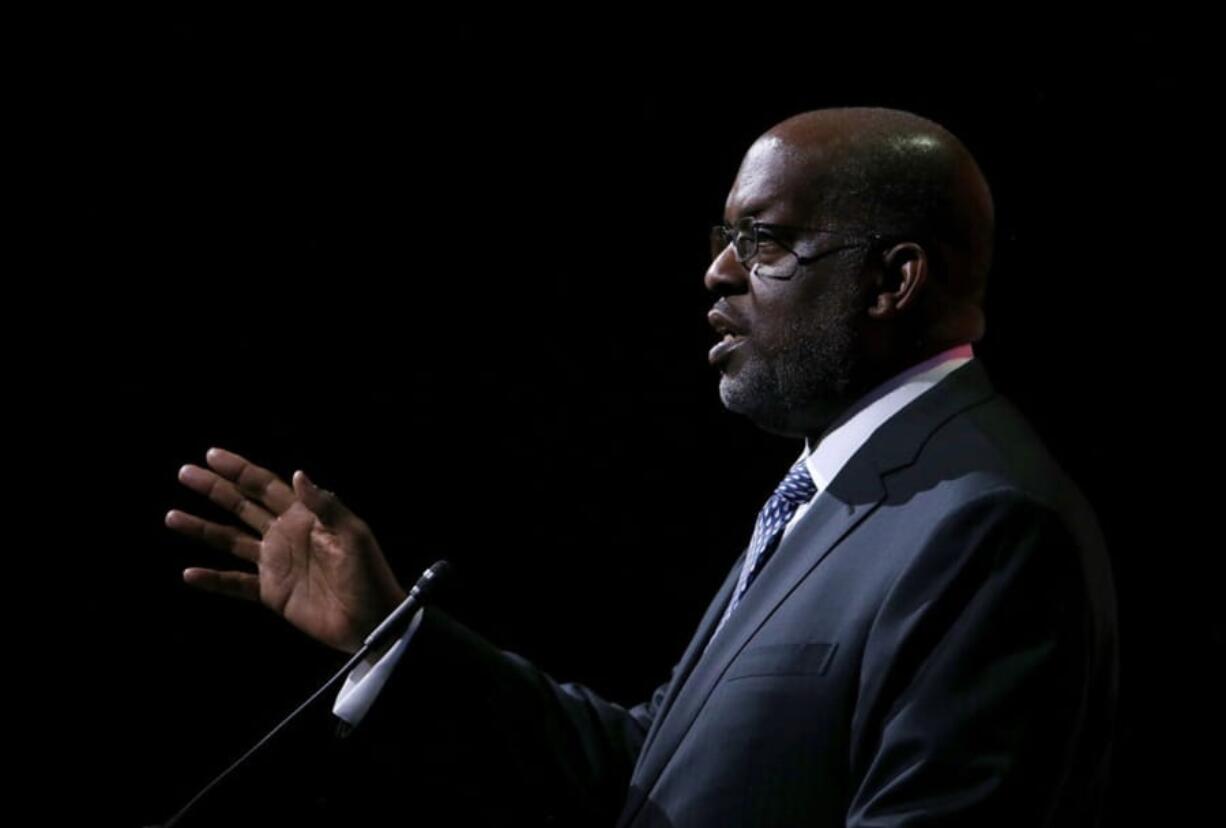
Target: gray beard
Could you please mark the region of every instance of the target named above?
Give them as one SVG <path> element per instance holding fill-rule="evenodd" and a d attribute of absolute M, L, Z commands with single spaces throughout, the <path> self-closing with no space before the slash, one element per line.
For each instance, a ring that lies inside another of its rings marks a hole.
<path fill-rule="evenodd" d="M 731 411 L 745 415 L 761 428 L 774 433 L 796 436 L 815 430 L 832 420 L 852 402 L 849 397 L 860 369 L 859 346 L 856 325 L 864 310 L 867 298 L 854 278 L 842 278 L 832 289 L 820 312 L 806 322 L 797 322 L 788 332 L 788 345 L 781 349 L 765 352 L 755 349 L 733 376 L 720 376 L 720 400 Z"/>

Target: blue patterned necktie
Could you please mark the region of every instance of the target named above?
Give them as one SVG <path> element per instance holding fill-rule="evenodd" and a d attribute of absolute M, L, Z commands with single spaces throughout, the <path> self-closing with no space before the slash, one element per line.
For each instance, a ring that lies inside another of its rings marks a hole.
<path fill-rule="evenodd" d="M 708 647 L 739 603 L 743 595 L 772 554 L 782 535 L 783 530 L 798 508 L 813 498 L 817 490 L 803 458 L 795 463 L 759 513 L 748 551 L 735 589 L 724 614 L 708 642 Z"/>

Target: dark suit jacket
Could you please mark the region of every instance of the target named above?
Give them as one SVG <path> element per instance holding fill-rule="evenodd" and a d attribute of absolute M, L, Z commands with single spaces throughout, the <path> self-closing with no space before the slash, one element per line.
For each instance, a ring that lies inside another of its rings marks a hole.
<path fill-rule="evenodd" d="M 731 594 L 742 560 L 733 565 L 670 678 L 644 703 L 626 710 L 578 684 L 559 684 L 518 655 L 498 649 L 436 608 L 428 608 L 404 658 L 367 717 L 347 741 L 360 746 L 364 774 L 377 764 L 387 771 L 380 784 L 410 799 L 432 790 L 492 823 L 646 826 L 1090 826 L 1096 822 L 1107 778 L 1117 695 L 1116 615 L 1109 560 L 1093 511 L 1013 405 L 994 391 L 980 361 L 972 358 L 881 426 L 820 495 L 779 546 L 705 656 L 702 651 Z"/>

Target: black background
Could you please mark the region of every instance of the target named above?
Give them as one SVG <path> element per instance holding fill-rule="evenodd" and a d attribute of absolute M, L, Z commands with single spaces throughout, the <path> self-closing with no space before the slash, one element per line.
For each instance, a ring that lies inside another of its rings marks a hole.
<path fill-rule="evenodd" d="M 25 597 L 46 612 L 70 600 L 89 622 L 71 641 L 68 725 L 43 738 L 98 823 L 137 824 L 164 818 L 341 664 L 341 657 L 305 639 L 264 609 L 194 592 L 179 581 L 184 566 L 226 563 L 161 526 L 169 507 L 220 516 L 175 482 L 178 467 L 221 445 L 286 475 L 302 467 L 368 520 L 403 582 L 443 556 L 460 572 L 447 608 L 502 647 L 524 654 L 559 680 L 578 680 L 629 706 L 665 679 L 751 529 L 754 514 L 800 446 L 762 433 L 721 408 L 707 352 L 706 240 L 743 152 L 756 135 L 791 113 L 830 105 L 903 107 L 943 123 L 969 144 L 994 188 L 999 234 L 982 356 L 997 386 L 1024 410 L 1098 509 L 1115 560 L 1123 639 L 1121 731 L 1109 824 L 1201 814 L 1221 769 L 1216 667 L 1226 636 L 1218 607 L 1221 543 L 1204 529 L 1219 497 L 1207 483 L 1208 382 L 1216 376 L 1212 239 L 1192 218 L 1214 202 L 1205 149 L 1212 89 L 1187 32 L 1133 24 L 1057 34 L 1045 26 L 874 27 L 837 20 L 663 25 L 628 17 L 575 21 L 543 16 L 500 19 L 112 21 L 82 28 L 40 69 L 56 83 L 38 102 L 45 155 L 32 167 L 62 232 L 50 253 L 71 263 L 43 282 L 52 323 L 26 336 L 48 452 L 79 509 L 57 509 L 54 522 L 77 541 L 46 558 L 74 588 Z"/>

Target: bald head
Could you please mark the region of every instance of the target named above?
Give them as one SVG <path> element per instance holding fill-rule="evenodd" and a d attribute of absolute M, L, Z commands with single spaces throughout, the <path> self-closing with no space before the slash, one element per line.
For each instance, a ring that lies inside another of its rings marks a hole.
<path fill-rule="evenodd" d="M 853 227 L 916 242 L 928 252 L 930 276 L 920 303 L 923 326 L 937 341 L 978 340 L 983 332 L 982 302 L 992 256 L 994 221 L 992 197 L 981 171 L 966 147 L 951 133 L 934 122 L 904 111 L 876 108 L 840 108 L 805 112 L 783 121 L 761 136 L 747 155 L 747 161 L 756 152 L 784 152 L 795 162 L 788 167 L 804 181 L 789 182 L 804 201 L 804 209 L 819 225 Z"/>

